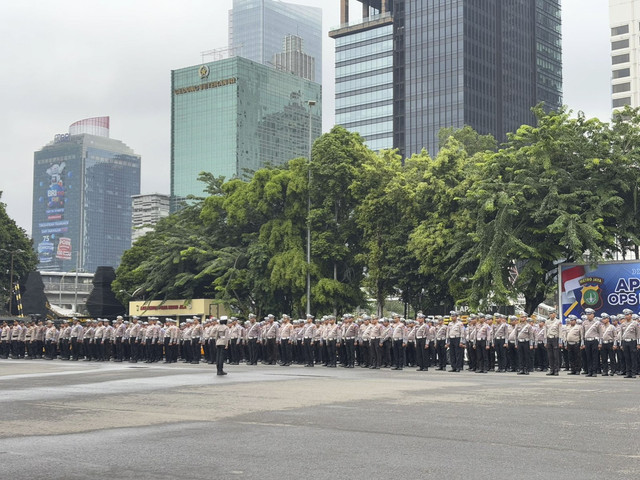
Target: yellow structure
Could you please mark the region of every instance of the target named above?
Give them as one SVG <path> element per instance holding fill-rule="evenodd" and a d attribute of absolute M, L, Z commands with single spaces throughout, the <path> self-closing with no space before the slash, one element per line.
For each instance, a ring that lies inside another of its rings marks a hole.
<path fill-rule="evenodd" d="M 180 317 L 190 317 L 197 316 L 203 319 L 209 316 L 219 317 L 228 314 L 223 306 L 210 299 L 193 299 L 191 300 L 142 301 L 135 301 L 129 302 L 129 315 L 143 317 L 173 317 L 177 319 Z"/>

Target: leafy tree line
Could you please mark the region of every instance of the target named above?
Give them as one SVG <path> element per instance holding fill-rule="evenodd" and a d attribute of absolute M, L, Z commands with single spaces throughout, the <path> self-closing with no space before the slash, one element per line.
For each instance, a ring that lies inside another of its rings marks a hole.
<path fill-rule="evenodd" d="M 211 174 L 200 174 L 208 196 L 193 200 L 179 212 L 165 219 L 124 254 L 113 288 L 123 302 L 129 300 L 127 292 L 137 291 L 145 299 L 211 297 L 242 312 L 303 314 L 306 303 L 306 232 L 308 220 L 311 228 L 311 302 L 313 312 L 344 312 L 366 304 L 368 297 L 375 300 L 379 313 L 388 297 L 397 297 L 417 311 L 440 312 L 460 303 L 476 308 L 505 304 L 522 295 L 529 313 L 553 291 L 558 261 L 597 261 L 634 250 L 638 242 L 638 148 L 640 144 L 640 112 L 628 109 L 608 123 L 578 115 L 575 119 L 566 111 L 547 113 L 536 107 L 537 126 L 523 126 L 498 148 L 492 137 L 480 135 L 467 126 L 460 130 L 446 129 L 441 132 L 441 149 L 433 158 L 425 151 L 404 160 L 394 151 L 372 152 L 358 135 L 337 126 L 314 142 L 311 162 L 299 157 L 282 166 L 260 169 L 250 180 L 214 178 Z"/>
<path fill-rule="evenodd" d="M 30 271 L 34 270 L 37 263 L 37 257 L 32 245 L 31 241 L 24 230 L 18 226 L 14 220 L 8 216 L 5 204 L 0 201 L 0 310 L 8 312 L 11 277 L 11 260 L 13 256 L 13 282 L 24 281 Z M 16 313 L 16 302 L 12 301 L 12 310 Z M 0 190 L 0 199 L 3 193 Z"/>

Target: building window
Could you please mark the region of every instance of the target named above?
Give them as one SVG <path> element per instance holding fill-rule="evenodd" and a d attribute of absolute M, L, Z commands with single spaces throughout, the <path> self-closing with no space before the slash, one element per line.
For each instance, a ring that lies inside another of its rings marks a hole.
<path fill-rule="evenodd" d="M 611 28 L 611 35 L 614 36 L 625 34 L 629 34 L 629 26 L 627 25 L 624 25 L 620 26 Z"/>
<path fill-rule="evenodd" d="M 631 103 L 631 98 L 629 97 L 624 97 L 617 99 L 613 99 L 613 108 L 621 107 L 632 104 Z"/>
<path fill-rule="evenodd" d="M 615 70 L 612 72 L 614 80 L 615 79 L 629 77 L 630 75 L 630 68 L 622 68 L 624 69 Z"/>
<path fill-rule="evenodd" d="M 611 42 L 611 46 L 612 50 L 617 50 L 630 47 L 629 46 L 629 39 L 626 39 L 622 40 Z"/>
<path fill-rule="evenodd" d="M 627 83 L 616 84 L 612 86 L 612 92 L 615 93 L 629 92 L 631 90 L 630 83 L 631 82 L 625 82 Z"/>
<path fill-rule="evenodd" d="M 614 64 L 626 63 L 630 61 L 630 55 L 628 54 L 624 54 L 622 55 L 617 55 L 612 57 L 612 64 L 616 65 Z"/>

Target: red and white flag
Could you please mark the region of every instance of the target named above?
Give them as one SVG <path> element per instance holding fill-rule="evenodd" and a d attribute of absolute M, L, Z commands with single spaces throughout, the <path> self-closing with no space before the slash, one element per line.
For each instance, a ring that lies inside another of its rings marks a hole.
<path fill-rule="evenodd" d="M 584 278 L 587 273 L 584 266 L 578 265 L 567 269 L 562 271 L 562 282 L 563 292 L 570 292 L 580 287 L 579 281 Z"/>

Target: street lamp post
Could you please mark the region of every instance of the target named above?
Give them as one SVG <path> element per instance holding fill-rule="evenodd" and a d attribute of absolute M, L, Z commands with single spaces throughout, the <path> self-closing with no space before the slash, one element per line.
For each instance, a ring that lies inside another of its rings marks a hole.
<path fill-rule="evenodd" d="M 309 110 L 308 124 L 309 129 L 308 156 L 309 160 L 308 177 L 308 200 L 307 223 L 307 268 L 306 291 L 306 313 L 308 316 L 311 312 L 311 279 L 310 275 L 311 261 L 311 220 L 310 216 L 311 212 L 311 195 L 310 191 L 311 183 L 311 172 L 312 150 L 312 108 L 317 102 L 313 100 L 308 100 Z"/>

